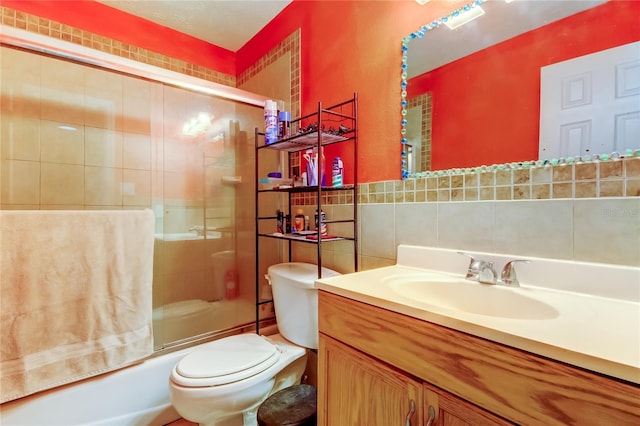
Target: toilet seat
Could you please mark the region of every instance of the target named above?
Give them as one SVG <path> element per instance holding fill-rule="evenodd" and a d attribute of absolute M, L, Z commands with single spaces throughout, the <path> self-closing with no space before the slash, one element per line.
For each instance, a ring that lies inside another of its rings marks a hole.
<path fill-rule="evenodd" d="M 174 368 L 170 379 L 178 385 L 188 387 L 200 387 L 217 386 L 232 383 L 259 374 L 273 365 L 280 359 L 281 352 L 279 348 L 262 337 L 256 334 L 243 334 L 232 336 L 208 343 L 201 348 L 185 356 Z"/>

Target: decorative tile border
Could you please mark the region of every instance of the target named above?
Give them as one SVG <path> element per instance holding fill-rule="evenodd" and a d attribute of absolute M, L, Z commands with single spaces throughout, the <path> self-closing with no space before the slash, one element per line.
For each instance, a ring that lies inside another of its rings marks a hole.
<path fill-rule="evenodd" d="M 0 7 L 0 19 L 2 24 L 46 36 L 62 40 L 118 56 L 198 78 L 236 88 L 236 77 L 212 70 L 208 68 L 171 57 L 83 30 L 33 15 L 5 7 Z"/>
<path fill-rule="evenodd" d="M 401 180 L 360 184 L 358 190 L 359 204 L 382 203 L 468 201 L 585 198 L 624 197 L 640 197 L 640 157 L 627 157 L 620 159 L 582 163 L 536 166 L 520 169 L 489 170 Z"/>

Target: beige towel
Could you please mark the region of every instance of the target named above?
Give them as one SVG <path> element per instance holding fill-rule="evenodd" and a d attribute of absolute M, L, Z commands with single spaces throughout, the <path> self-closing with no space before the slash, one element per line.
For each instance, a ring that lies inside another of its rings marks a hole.
<path fill-rule="evenodd" d="M 154 216 L 150 210 L 133 211 L 0 211 L 0 403 L 122 367 L 151 354 L 153 350 L 152 319 L 152 279 Z"/>

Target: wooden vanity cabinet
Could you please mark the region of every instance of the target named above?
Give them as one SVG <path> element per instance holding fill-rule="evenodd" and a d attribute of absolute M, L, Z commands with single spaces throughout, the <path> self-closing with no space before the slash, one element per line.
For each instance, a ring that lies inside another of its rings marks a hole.
<path fill-rule="evenodd" d="M 322 426 L 347 426 L 428 425 L 432 426 L 493 425 L 594 425 L 636 426 L 640 424 L 640 386 L 594 373 L 425 321 L 326 292 L 319 291 L 318 424 Z M 411 410 L 410 400 L 415 401 L 415 412 L 406 424 L 406 419 Z M 429 424 L 430 407 L 434 407 L 435 419 Z"/>
<path fill-rule="evenodd" d="M 324 419 L 318 423 L 335 426 L 344 425 L 405 425 L 408 418 L 412 426 L 421 424 L 422 383 L 409 376 L 322 334 L 319 343 L 319 359 L 323 359 L 324 367 L 324 383 L 330 385 L 329 392 L 323 394 L 322 390 L 327 388 L 319 384 L 319 396 L 325 403 Z M 318 412 L 319 419 L 324 417 Z"/>

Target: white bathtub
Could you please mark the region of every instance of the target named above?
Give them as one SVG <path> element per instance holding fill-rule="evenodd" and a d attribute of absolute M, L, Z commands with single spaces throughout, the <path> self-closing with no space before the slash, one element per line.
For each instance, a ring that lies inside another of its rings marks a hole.
<path fill-rule="evenodd" d="M 168 383 L 171 370 L 177 362 L 195 348 L 189 348 L 183 350 L 153 358 L 136 365 L 120 370 L 6 403 L 0 406 L 0 423 L 4 426 L 31 425 L 37 426 L 104 425 L 124 426 L 131 425 L 139 426 L 144 425 L 161 426 L 181 418 L 170 404 Z"/>

